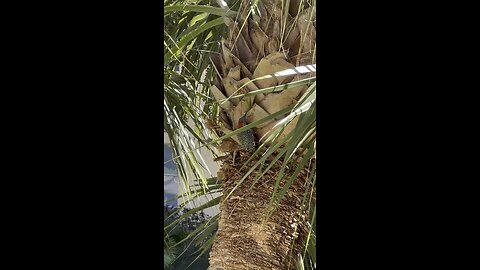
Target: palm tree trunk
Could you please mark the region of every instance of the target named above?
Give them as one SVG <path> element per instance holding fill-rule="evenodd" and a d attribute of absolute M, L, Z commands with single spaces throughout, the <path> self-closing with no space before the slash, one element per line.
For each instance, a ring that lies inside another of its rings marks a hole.
<path fill-rule="evenodd" d="M 221 204 L 221 209 L 218 229 L 210 255 L 210 270 L 229 270 L 278 269 L 284 270 L 291 269 L 303 248 L 309 230 L 308 215 L 308 207 L 303 200 L 308 173 L 307 169 L 300 173 L 294 183 L 289 189 L 270 218 L 263 225 L 264 215 L 268 204 L 274 191 L 274 185 L 281 163 L 276 164 L 262 177 L 254 185 L 255 171 L 240 185 L 234 189 L 242 177 L 255 161 L 239 171 L 249 157 L 245 156 L 237 159 L 234 166 L 232 158 L 225 161 L 218 174 L 224 186 L 223 198 L 227 199 Z M 292 175 L 288 172 L 284 175 L 284 179 L 288 179 Z M 280 188 L 286 183 L 283 179 L 280 184 Z M 226 196 L 233 190 L 232 194 L 227 198 Z"/>
<path fill-rule="evenodd" d="M 315 64 L 315 24 L 312 18 L 314 9 L 310 8 L 304 3 L 300 11 L 298 7 L 287 10 L 287 3 L 298 6 L 298 1 L 278 0 L 259 0 L 256 14 L 250 14 L 251 1 L 243 0 L 236 19 L 225 19 L 229 30 L 228 37 L 221 42 L 222 52 L 213 59 L 218 76 L 214 80 L 211 88 L 213 96 L 218 102 L 224 117 L 220 118 L 224 128 L 234 130 L 242 127 L 245 123 L 251 123 L 264 118 L 267 115 L 276 113 L 294 103 L 307 90 L 307 86 L 296 87 L 277 93 L 258 94 L 254 96 L 238 97 L 225 100 L 227 97 L 275 86 L 315 75 L 313 74 L 282 77 L 264 77 L 300 65 Z M 242 270 L 269 269 L 285 270 L 292 269 L 299 255 L 303 253 L 309 229 L 308 217 L 309 203 L 305 197 L 311 168 L 304 168 L 279 202 L 270 203 L 274 192 L 279 192 L 293 173 L 297 164 L 291 164 L 292 171 L 286 171 L 276 190 L 275 186 L 282 163 L 278 160 L 268 172 L 255 182 L 257 170 L 253 172 L 242 182 L 242 177 L 251 169 L 258 159 L 247 165 L 248 155 L 239 157 L 233 162 L 234 156 L 230 154 L 217 176 L 224 186 L 218 229 L 210 254 L 210 270 Z M 283 118 L 281 117 L 254 128 L 254 136 L 260 141 Z M 254 144 L 252 136 L 237 136 L 237 142 L 248 150 Z M 285 136 L 295 128 L 297 121 L 291 121 L 280 135 Z M 271 205 L 275 205 L 275 209 L 266 209 Z M 273 156 L 267 163 L 273 163 Z M 264 213 L 271 213 L 268 219 Z"/>

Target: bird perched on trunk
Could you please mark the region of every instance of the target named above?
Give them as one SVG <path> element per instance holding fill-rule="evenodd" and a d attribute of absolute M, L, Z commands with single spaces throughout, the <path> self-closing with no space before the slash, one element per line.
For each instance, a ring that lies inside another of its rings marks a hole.
<path fill-rule="evenodd" d="M 254 133 L 252 129 L 247 129 L 247 130 L 240 132 L 237 136 L 238 139 L 245 150 L 251 153 L 255 151 L 255 137 Z M 246 121 L 246 117 L 244 114 L 239 120 L 238 124 L 238 128 L 242 128 L 243 127 L 247 124 Z"/>
<path fill-rule="evenodd" d="M 239 152 L 241 153 L 241 150 L 245 150 L 249 153 L 253 153 L 256 149 L 255 144 L 255 137 L 254 132 L 251 128 L 241 132 L 236 137 L 233 137 L 222 140 L 222 142 L 218 144 L 216 142 L 215 147 L 220 151 L 228 153 L 233 153 L 233 165 L 235 162 L 236 153 Z M 233 131 L 223 128 L 216 124 L 211 120 L 207 120 L 207 127 L 212 130 L 221 137 L 220 133 L 229 133 Z M 239 119 L 238 125 L 238 129 L 243 127 L 247 124 L 246 121 L 246 114 Z M 226 158 L 227 156 L 215 158 L 215 162 L 216 161 Z"/>

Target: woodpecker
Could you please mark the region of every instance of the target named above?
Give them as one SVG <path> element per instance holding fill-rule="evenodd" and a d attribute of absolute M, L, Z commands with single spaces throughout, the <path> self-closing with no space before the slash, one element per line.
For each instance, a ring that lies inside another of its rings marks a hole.
<path fill-rule="evenodd" d="M 255 151 L 255 138 L 254 133 L 252 129 L 248 129 L 239 133 L 237 137 L 244 149 L 251 153 Z M 243 128 L 246 124 L 246 117 L 244 114 L 239 120 L 238 124 L 238 128 Z"/>

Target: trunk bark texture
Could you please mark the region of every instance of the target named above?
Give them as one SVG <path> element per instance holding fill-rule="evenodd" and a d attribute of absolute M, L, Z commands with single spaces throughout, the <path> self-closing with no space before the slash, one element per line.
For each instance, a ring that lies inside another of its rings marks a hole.
<path fill-rule="evenodd" d="M 274 191 L 274 185 L 281 163 L 277 162 L 264 176 L 259 179 L 257 183 L 253 183 L 256 173 L 254 172 L 246 178 L 244 182 L 238 186 L 225 202 L 221 204 L 219 226 L 210 255 L 210 270 L 253 270 L 268 269 L 283 270 L 292 269 L 298 255 L 303 252 L 304 244 L 309 230 L 308 215 L 308 201 L 302 203 L 308 174 L 307 169 L 300 173 L 268 221 L 264 222 L 264 213 Z M 250 164 L 245 164 L 249 156 L 244 156 L 237 159 L 234 166 L 231 157 L 225 161 L 218 174 L 224 186 L 223 198 L 229 194 L 239 182 L 241 178 L 251 167 L 255 161 Z M 280 188 L 291 175 L 288 171 L 284 176 Z M 241 165 L 248 165 L 241 171 Z"/>

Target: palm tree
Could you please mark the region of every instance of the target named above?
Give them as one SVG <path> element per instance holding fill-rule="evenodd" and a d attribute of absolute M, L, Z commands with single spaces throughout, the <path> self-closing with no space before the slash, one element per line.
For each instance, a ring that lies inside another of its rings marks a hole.
<path fill-rule="evenodd" d="M 214 205 L 220 205 L 220 212 L 184 239 L 199 246 L 198 257 L 209 251 L 210 269 L 303 269 L 316 267 L 315 248 L 315 231 L 316 209 L 315 205 L 316 105 L 315 53 L 316 5 L 312 0 L 263 0 L 211 1 L 165 0 L 164 59 L 164 94 L 164 130 L 168 133 L 179 173 L 184 182 L 186 205 L 202 195 L 220 193 L 222 197 L 212 198 L 204 204 L 196 207 L 165 227 L 166 234 L 186 216 Z M 216 177 L 207 178 L 204 173 L 204 161 L 198 151 L 202 146 L 208 149 L 223 163 Z"/>

